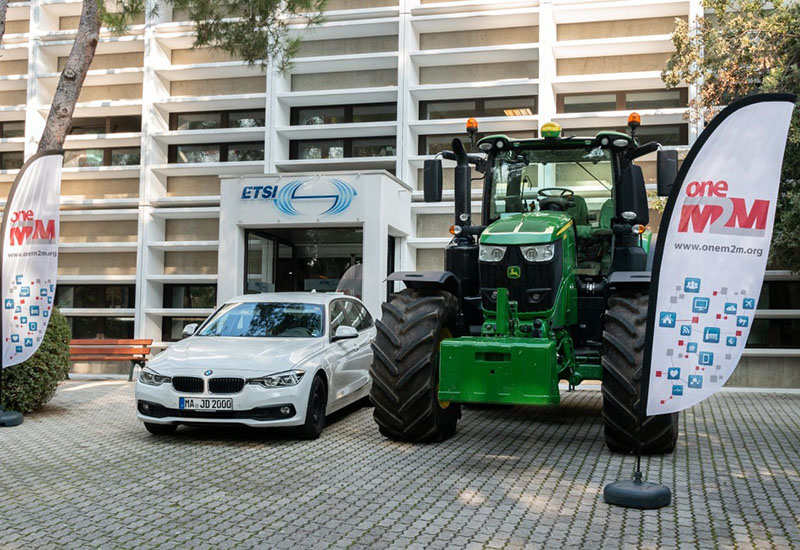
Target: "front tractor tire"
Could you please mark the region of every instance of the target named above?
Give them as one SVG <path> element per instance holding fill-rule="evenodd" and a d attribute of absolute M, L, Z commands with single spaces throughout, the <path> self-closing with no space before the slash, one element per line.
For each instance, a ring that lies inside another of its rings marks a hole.
<path fill-rule="evenodd" d="M 390 302 L 382 304 L 382 319 L 376 322 L 377 334 L 372 346 L 374 358 L 371 370 L 373 381 L 370 397 L 375 406 L 373 415 L 381 433 L 392 440 L 410 442 L 444 441 L 455 433 L 457 422 L 461 415 L 460 406 L 454 403 L 440 403 L 438 399 L 439 365 L 439 345 L 442 340 L 453 335 L 457 320 L 457 300 L 452 294 L 442 291 L 422 291 L 407 289 L 391 296 Z"/>
<path fill-rule="evenodd" d="M 603 379 L 602 384 L 604 429 L 607 446 L 612 452 L 631 453 L 636 451 L 639 410 L 643 372 L 643 360 L 648 309 L 648 297 L 634 294 L 615 294 L 609 298 L 603 335 Z M 644 417 L 641 427 L 641 453 L 646 454 L 672 453 L 676 445 L 678 434 L 678 413 Z"/>

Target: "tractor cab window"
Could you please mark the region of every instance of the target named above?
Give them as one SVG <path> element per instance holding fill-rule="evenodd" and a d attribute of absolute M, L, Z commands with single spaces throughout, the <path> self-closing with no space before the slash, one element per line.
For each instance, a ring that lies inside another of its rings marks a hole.
<path fill-rule="evenodd" d="M 568 211 L 575 219 L 575 224 L 598 227 L 605 223 L 606 213 L 613 212 L 613 207 L 609 209 L 611 197 L 612 179 L 612 169 L 611 154 L 609 150 L 598 146 L 580 147 L 554 149 L 525 149 L 514 147 L 496 154 L 492 165 L 489 212 L 490 222 L 513 213 L 537 211 L 540 199 L 546 196 L 564 196 L 574 204 Z"/>

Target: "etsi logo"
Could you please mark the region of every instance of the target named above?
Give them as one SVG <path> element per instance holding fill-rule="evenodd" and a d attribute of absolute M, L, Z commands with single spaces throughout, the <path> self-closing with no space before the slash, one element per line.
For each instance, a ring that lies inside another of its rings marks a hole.
<path fill-rule="evenodd" d="M 284 214 L 291 216 L 307 215 L 312 216 L 322 216 L 339 214 L 347 210 L 357 194 L 355 188 L 350 184 L 344 181 L 336 179 L 317 179 L 315 180 L 293 180 L 284 185 L 264 186 L 246 186 L 242 188 L 241 200 L 248 200 L 262 199 L 272 201 L 277 209 Z"/>
<path fill-rule="evenodd" d="M 46 220 L 36 219 L 33 210 L 16 211 L 11 214 L 10 222 L 12 225 L 9 232 L 10 246 L 17 246 L 27 242 L 38 244 L 49 244 L 54 242 L 56 237 L 55 220 Z"/>
<path fill-rule="evenodd" d="M 686 199 L 681 209 L 678 232 L 703 233 L 708 226 L 708 232 L 714 234 L 753 236 L 764 236 L 769 211 L 770 201 L 761 199 L 755 199 L 749 209 L 745 198 L 727 196 L 728 184 L 725 180 L 715 181 L 693 181 L 686 186 Z"/>

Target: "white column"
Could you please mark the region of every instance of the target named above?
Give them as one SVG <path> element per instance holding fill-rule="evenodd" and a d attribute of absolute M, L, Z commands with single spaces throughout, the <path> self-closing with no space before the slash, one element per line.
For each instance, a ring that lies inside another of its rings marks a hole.
<path fill-rule="evenodd" d="M 556 75 L 556 62 L 553 49 L 557 38 L 552 0 L 543 0 L 540 5 L 539 20 L 539 69 L 538 106 L 539 126 L 555 117 L 556 113 L 556 98 L 553 85 Z"/>

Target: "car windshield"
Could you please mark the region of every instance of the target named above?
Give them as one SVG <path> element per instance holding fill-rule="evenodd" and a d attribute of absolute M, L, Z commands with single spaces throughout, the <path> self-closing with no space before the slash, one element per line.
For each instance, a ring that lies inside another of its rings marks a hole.
<path fill-rule="evenodd" d="M 225 304 L 198 334 L 200 336 L 243 337 L 272 337 L 311 338 L 323 336 L 323 306 L 315 304 L 291 303 L 273 303 L 246 302 Z"/>
<path fill-rule="evenodd" d="M 575 148 L 553 149 L 516 149 L 500 152 L 494 158 L 491 174 L 491 189 L 490 218 L 494 220 L 509 214 L 535 210 L 540 190 L 554 187 L 570 189 L 578 196 L 586 200 L 588 212 L 599 211 L 605 201 L 611 197 L 612 177 L 611 153 L 605 148 L 590 146 Z"/>

